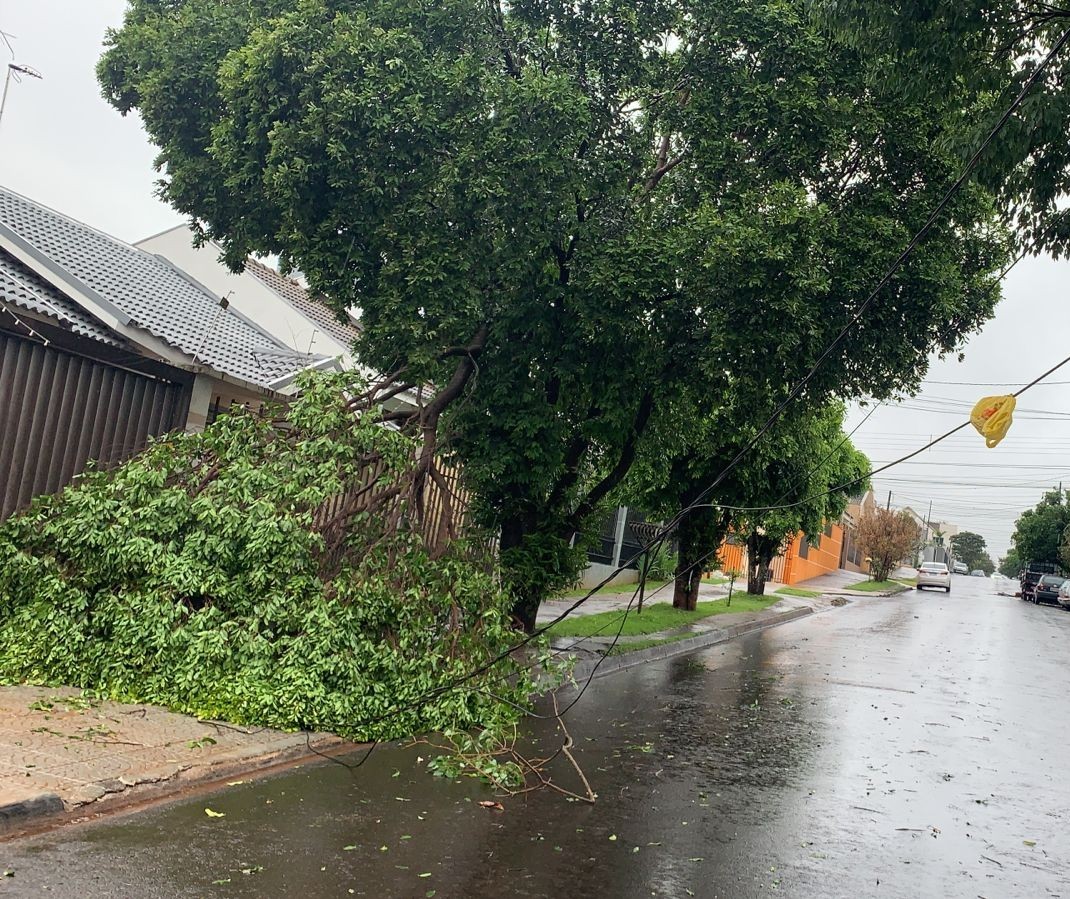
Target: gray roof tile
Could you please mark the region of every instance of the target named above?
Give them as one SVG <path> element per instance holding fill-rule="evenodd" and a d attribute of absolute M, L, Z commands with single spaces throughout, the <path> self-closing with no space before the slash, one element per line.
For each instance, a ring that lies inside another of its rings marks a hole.
<path fill-rule="evenodd" d="M 0 249 L 0 301 L 22 309 L 44 315 L 58 322 L 64 327 L 76 333 L 113 346 L 125 345 L 108 327 L 94 318 L 62 293 L 4 250 Z"/>
<path fill-rule="evenodd" d="M 340 320 L 324 298 L 311 293 L 299 282 L 250 257 L 246 262 L 246 270 L 321 328 L 325 332 L 347 347 L 351 347 L 360 335 L 360 328 L 351 322 L 344 322 Z"/>
<path fill-rule="evenodd" d="M 31 248 L 46 264 L 62 270 L 126 316 L 136 325 L 197 361 L 221 373 L 265 386 L 323 358 L 293 352 L 233 309 L 222 309 L 218 299 L 165 261 L 0 186 L 0 223 Z"/>

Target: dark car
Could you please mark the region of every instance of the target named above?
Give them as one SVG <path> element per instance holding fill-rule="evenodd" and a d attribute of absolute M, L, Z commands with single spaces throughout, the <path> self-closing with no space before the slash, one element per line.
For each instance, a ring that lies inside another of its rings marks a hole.
<path fill-rule="evenodd" d="M 1059 590 L 1067 579 L 1058 575 L 1043 575 L 1036 584 L 1031 594 L 1033 602 L 1038 604 L 1047 603 L 1057 603 L 1059 598 Z"/>
<path fill-rule="evenodd" d="M 1044 575 L 1060 575 L 1061 567 L 1054 563 L 1040 562 L 1030 562 L 1020 573 L 1019 577 L 1021 598 L 1028 601 L 1034 601 L 1033 592 L 1035 587 Z"/>

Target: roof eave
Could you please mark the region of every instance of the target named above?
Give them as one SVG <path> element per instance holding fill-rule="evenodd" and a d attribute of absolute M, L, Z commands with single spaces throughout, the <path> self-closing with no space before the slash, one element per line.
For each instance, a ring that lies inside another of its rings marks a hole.
<path fill-rule="evenodd" d="M 304 372 L 343 371 L 344 368 L 339 357 L 329 357 L 292 372 L 269 383 L 269 389 L 287 395 L 296 395 L 295 383 L 298 377 Z"/>

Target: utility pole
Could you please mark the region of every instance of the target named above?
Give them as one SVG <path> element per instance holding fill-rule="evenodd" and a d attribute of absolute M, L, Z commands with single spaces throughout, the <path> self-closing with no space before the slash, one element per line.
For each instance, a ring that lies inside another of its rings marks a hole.
<path fill-rule="evenodd" d="M 929 542 L 930 528 L 932 505 L 932 499 L 930 499 L 929 507 L 925 522 L 925 546 L 927 547 Z M 936 561 L 936 556 L 935 549 L 934 547 L 933 561 Z M 924 549 L 923 554 L 924 556 Z"/>
<path fill-rule="evenodd" d="M 17 81 L 21 81 L 19 75 L 26 75 L 38 79 L 43 79 L 41 73 L 30 67 L 21 65 L 14 63 L 8 63 L 2 99 L 0 99 L 0 121 L 2 121 L 3 113 L 6 106 L 6 102 L 9 88 L 12 77 Z"/>
<path fill-rule="evenodd" d="M 892 491 L 889 491 L 888 496 L 888 498 L 886 506 L 886 511 L 890 511 L 890 506 L 892 495 Z"/>

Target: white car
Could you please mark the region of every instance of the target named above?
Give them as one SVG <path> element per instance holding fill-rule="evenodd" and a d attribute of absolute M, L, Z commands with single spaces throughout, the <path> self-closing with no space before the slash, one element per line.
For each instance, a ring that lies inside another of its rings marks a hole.
<path fill-rule="evenodd" d="M 920 567 L 917 574 L 916 589 L 920 590 L 924 587 L 935 587 L 944 589 L 949 594 L 951 590 L 951 574 L 946 564 L 934 562 L 925 562 Z"/>

